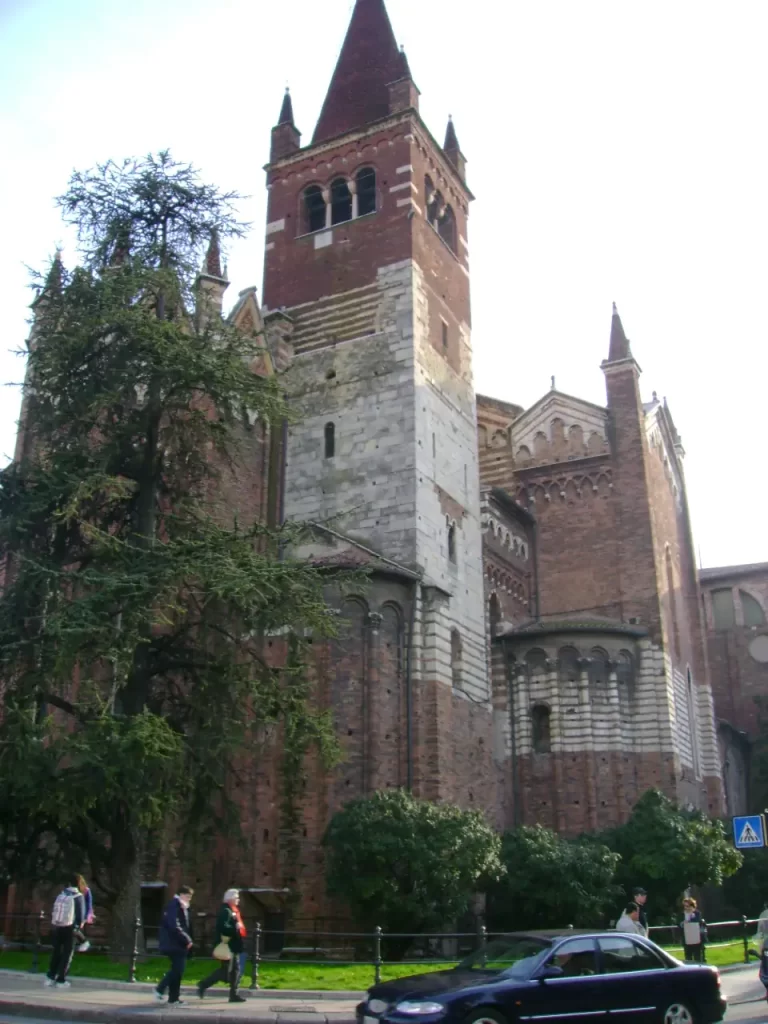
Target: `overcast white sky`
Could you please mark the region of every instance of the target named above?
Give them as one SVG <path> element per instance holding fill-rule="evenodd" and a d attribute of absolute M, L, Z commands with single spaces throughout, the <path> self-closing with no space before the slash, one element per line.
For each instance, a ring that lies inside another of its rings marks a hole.
<path fill-rule="evenodd" d="M 768 279 L 768 147 L 766 139 L 768 3 L 761 0 L 518 0 L 440 0 L 388 0 L 389 14 L 422 93 L 422 115 L 440 142 L 451 111 L 477 199 L 471 210 L 470 237 L 476 387 L 479 391 L 528 406 L 547 390 L 553 373 L 559 389 L 604 404 L 600 362 L 607 353 L 612 301 L 616 301 L 639 363 L 644 397 L 666 395 L 687 451 L 686 472 L 696 540 L 705 566 L 767 560 L 764 410 L 768 361 L 763 303 Z M 76 256 L 53 203 L 73 168 L 168 147 L 177 158 L 197 164 L 206 179 L 248 195 L 241 211 L 254 230 L 229 252 L 230 303 L 244 286 L 261 283 L 265 199 L 263 167 L 285 84 L 291 85 L 297 123 L 308 143 L 352 10 L 352 1 L 164 0 L 0 0 L 0 381 L 20 380 L 24 364 L 4 351 L 23 344 L 30 297 L 24 264 L 41 267 L 61 242 L 70 265 Z M 0 394 L 0 460 L 12 453 L 18 404 L 14 390 Z"/>

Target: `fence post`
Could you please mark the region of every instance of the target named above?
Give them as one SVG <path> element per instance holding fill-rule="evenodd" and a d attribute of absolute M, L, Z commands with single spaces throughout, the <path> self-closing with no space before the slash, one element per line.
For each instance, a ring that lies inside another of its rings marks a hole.
<path fill-rule="evenodd" d="M 133 948 L 130 956 L 129 975 L 128 980 L 131 984 L 136 982 L 136 976 L 137 962 L 139 954 L 138 943 L 139 945 L 139 933 L 141 926 L 141 920 L 139 916 L 135 917 L 134 929 Z"/>
<path fill-rule="evenodd" d="M 485 967 L 487 962 L 486 954 L 487 940 L 487 928 L 483 923 L 479 929 L 480 948 L 482 953 L 482 966 Z"/>
<path fill-rule="evenodd" d="M 744 963 L 749 964 L 749 943 L 747 925 L 748 920 L 746 915 L 742 915 L 741 921 L 742 925 L 743 935 L 742 934 L 744 950 Z"/>
<path fill-rule="evenodd" d="M 261 924 L 257 922 L 254 929 L 252 946 L 251 965 L 251 977 L 250 990 L 257 990 L 259 987 L 259 967 L 261 956 Z"/>
<path fill-rule="evenodd" d="M 375 984 L 379 984 L 381 981 L 381 974 L 382 958 L 381 953 L 382 933 L 382 929 L 380 926 L 376 926 L 374 940 L 374 954 Z"/>
<path fill-rule="evenodd" d="M 31 973 L 37 972 L 39 964 L 39 955 L 41 948 L 41 941 L 42 927 L 45 917 L 45 912 L 41 909 L 36 918 L 35 929 L 35 942 L 33 950 L 33 955 L 31 967 Z"/>

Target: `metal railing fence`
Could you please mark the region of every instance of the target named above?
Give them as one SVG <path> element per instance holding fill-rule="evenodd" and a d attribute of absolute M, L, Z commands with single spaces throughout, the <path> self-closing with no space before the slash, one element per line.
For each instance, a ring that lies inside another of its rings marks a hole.
<path fill-rule="evenodd" d="M 353 932 L 308 930 L 265 930 L 259 922 L 247 922 L 246 952 L 249 968 L 251 990 L 260 989 L 260 969 L 265 962 L 274 964 L 335 967 L 348 966 L 371 966 L 375 985 L 381 981 L 382 969 L 386 964 L 427 965 L 454 963 L 475 950 L 482 950 L 489 940 L 507 934 L 512 930 L 488 932 L 483 925 L 474 932 L 427 933 L 417 934 L 385 932 L 379 926 L 372 932 Z M 37 913 L 0 915 L 0 921 L 11 935 L 10 941 L 3 939 L 3 948 L 32 951 L 31 973 L 39 971 L 42 951 L 49 948 L 49 915 L 42 910 Z M 135 982 L 139 963 L 165 957 L 157 948 L 157 926 L 145 926 L 137 915 L 134 925 L 132 949 L 116 953 L 107 945 L 92 944 L 91 950 L 127 958 L 127 981 Z M 737 919 L 706 924 L 708 942 L 742 942 L 744 964 L 759 955 L 751 947 L 758 919 L 743 917 Z M 199 914 L 195 916 L 195 958 L 211 959 L 214 936 L 215 915 Z M 650 927 L 650 937 L 660 945 L 682 946 L 682 933 L 679 925 L 660 925 Z M 386 957 L 395 946 L 408 956 Z"/>

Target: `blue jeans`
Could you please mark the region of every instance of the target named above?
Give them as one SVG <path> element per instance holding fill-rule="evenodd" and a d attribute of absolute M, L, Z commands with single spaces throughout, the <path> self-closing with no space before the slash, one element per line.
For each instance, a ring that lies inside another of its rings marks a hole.
<path fill-rule="evenodd" d="M 187 955 L 186 950 L 167 954 L 171 962 L 171 966 L 169 970 L 157 986 L 157 991 L 162 994 L 168 989 L 169 1003 L 173 1003 L 179 1000 L 180 987 L 186 965 Z"/>

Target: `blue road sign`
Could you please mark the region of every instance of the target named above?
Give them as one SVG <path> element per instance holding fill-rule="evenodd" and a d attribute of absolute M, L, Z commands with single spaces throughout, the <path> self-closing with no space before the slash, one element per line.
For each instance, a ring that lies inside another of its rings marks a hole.
<path fill-rule="evenodd" d="M 756 815 L 733 817 L 734 841 L 737 849 L 760 848 L 765 846 L 765 831 L 763 815 Z"/>

